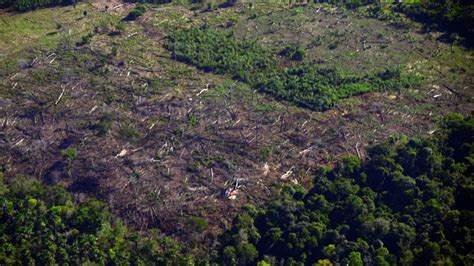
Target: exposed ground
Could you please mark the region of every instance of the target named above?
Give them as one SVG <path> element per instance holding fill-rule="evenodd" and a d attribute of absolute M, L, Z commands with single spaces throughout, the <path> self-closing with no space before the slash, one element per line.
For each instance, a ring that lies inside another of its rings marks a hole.
<path fill-rule="evenodd" d="M 0 13 L 0 167 L 4 168 L 9 179 L 19 175 L 28 175 L 50 183 L 62 183 L 80 200 L 93 195 L 106 200 L 116 214 L 138 229 L 156 227 L 179 238 L 187 239 L 191 232 L 188 216 L 203 216 L 211 225 L 203 235 L 191 234 L 195 241 L 205 239 L 210 246 L 219 231 L 226 227 L 237 209 L 245 203 L 260 204 L 270 197 L 270 185 L 282 182 L 296 182 L 308 185 L 315 167 L 333 164 L 341 156 L 348 153 L 364 157 L 366 146 L 404 134 L 411 136 L 425 136 L 433 133 L 437 121 L 448 112 L 473 112 L 474 54 L 460 46 L 438 42 L 442 33 L 421 31 L 419 26 L 402 18 L 396 23 L 367 18 L 360 14 L 322 5 L 292 8 L 275 5 L 240 6 L 208 12 L 176 5 L 152 6 L 138 21 L 125 23 L 120 21 L 134 5 L 119 6 L 115 3 L 98 3 L 35 11 L 25 14 Z M 314 112 L 277 101 L 225 76 L 208 73 L 175 61 L 162 45 L 170 29 L 203 25 L 218 29 L 233 30 L 235 37 L 255 40 L 274 48 L 276 53 L 289 43 L 307 48 L 306 62 L 337 66 L 353 72 L 401 64 L 409 71 L 425 77 L 424 85 L 397 92 L 371 93 L 351 98 L 328 112 Z M 63 152 L 76 149 L 77 155 L 67 159 Z"/>

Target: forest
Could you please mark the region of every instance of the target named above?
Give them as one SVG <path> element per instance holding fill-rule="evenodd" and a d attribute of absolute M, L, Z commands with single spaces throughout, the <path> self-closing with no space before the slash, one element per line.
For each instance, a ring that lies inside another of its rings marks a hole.
<path fill-rule="evenodd" d="M 65 264 L 99 264 L 148 265 L 152 264 L 169 265 L 188 265 L 193 258 L 183 255 L 183 250 L 179 243 L 170 238 L 164 236 L 158 231 L 151 231 L 144 235 L 130 230 L 120 221 L 111 217 L 105 203 L 92 199 L 80 204 L 76 203 L 69 193 L 61 186 L 46 186 L 35 180 L 25 177 L 18 177 L 11 183 L 5 183 L 1 174 L 0 187 L 0 265 L 19 265 L 38 264 L 42 265 Z"/>
<path fill-rule="evenodd" d="M 468 265 L 472 263 L 474 243 L 471 238 L 473 231 L 473 193 L 474 117 L 452 114 L 445 119 L 443 130 L 436 137 L 425 139 L 408 139 L 402 136 L 385 144 L 370 147 L 368 160 L 362 161 L 353 156 L 344 157 L 335 168 L 322 168 L 315 174 L 313 187 L 309 191 L 299 186 L 282 186 L 267 207 L 260 208 L 246 206 L 243 213 L 236 218 L 231 230 L 222 235 L 221 262 L 228 265 L 249 264 L 261 258 L 274 265 L 282 262 L 287 265 L 326 265 L 324 261 L 346 265 L 451 265 L 455 264 Z"/>

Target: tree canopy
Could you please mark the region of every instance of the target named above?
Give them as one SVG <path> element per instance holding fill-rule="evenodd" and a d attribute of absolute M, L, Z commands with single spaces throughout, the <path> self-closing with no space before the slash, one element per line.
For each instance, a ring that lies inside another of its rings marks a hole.
<path fill-rule="evenodd" d="M 170 238 L 163 236 L 157 231 L 151 231 L 144 235 L 128 229 L 118 220 L 112 218 L 103 202 L 93 199 L 77 204 L 61 186 L 45 186 L 29 178 L 23 177 L 17 177 L 10 183 L 6 183 L 0 178 L 0 265 L 36 264 L 41 265 L 66 264 L 118 264 L 149 265 L 153 264 L 172 265 L 187 265 L 192 262 L 191 258 L 183 255 L 181 245 Z"/>
<path fill-rule="evenodd" d="M 267 207 L 259 208 L 247 206 L 235 220 L 231 229 L 222 236 L 222 246 L 220 250 L 220 262 L 229 265 L 241 265 L 262 260 L 275 264 L 283 262 L 287 265 L 306 265 L 329 262 L 353 265 L 426 265 L 431 264 L 454 265 L 471 265 L 474 261 L 474 243 L 472 239 L 474 218 L 473 206 L 473 195 L 474 115 L 464 118 L 458 114 L 446 118 L 444 130 L 436 137 L 427 139 L 411 139 L 401 138 L 386 144 L 373 147 L 368 151 L 369 158 L 363 161 L 351 156 L 345 157 L 334 169 L 322 168 L 315 174 L 313 187 L 308 191 L 297 185 L 284 185 L 275 190 L 277 194 Z"/>

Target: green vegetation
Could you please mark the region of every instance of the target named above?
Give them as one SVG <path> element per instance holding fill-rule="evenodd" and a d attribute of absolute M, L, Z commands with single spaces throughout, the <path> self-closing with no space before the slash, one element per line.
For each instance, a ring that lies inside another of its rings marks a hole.
<path fill-rule="evenodd" d="M 111 128 L 113 123 L 113 116 L 109 114 L 105 114 L 100 118 L 98 122 L 91 126 L 91 129 L 97 130 L 97 134 L 100 136 L 103 136 L 107 134 Z"/>
<path fill-rule="evenodd" d="M 219 74 L 227 73 L 232 75 L 236 78 L 254 85 L 260 81 L 267 72 L 273 71 L 276 64 L 276 60 L 269 49 L 262 46 L 257 43 L 245 41 L 239 41 L 232 38 L 232 33 L 228 32 L 219 32 L 206 29 L 192 28 L 187 30 L 178 30 L 171 33 L 165 47 L 171 51 L 176 59 L 191 64 L 195 65 L 206 71 L 212 71 Z"/>
<path fill-rule="evenodd" d="M 352 75 L 335 68 L 321 68 L 306 64 L 288 68 L 278 67 L 278 63 L 271 50 L 254 42 L 234 40 L 230 32 L 220 32 L 204 29 L 193 28 L 186 30 L 174 31 L 166 44 L 166 48 L 172 51 L 174 57 L 178 60 L 195 65 L 205 70 L 221 74 L 227 73 L 279 99 L 287 101 L 300 106 L 319 111 L 327 110 L 335 105 L 341 100 L 350 96 L 373 91 L 401 89 L 417 84 L 420 80 L 414 76 L 403 74 L 400 68 L 388 69 L 382 72 L 363 75 Z M 295 60 L 302 60 L 304 55 L 304 49 L 287 47 L 281 52 Z"/>
<path fill-rule="evenodd" d="M 76 1 L 74 0 L 0 0 L 0 8 L 11 7 L 19 11 L 24 11 L 36 9 L 41 8 L 57 6 L 71 5 L 76 3 Z"/>
<path fill-rule="evenodd" d="M 16 177 L 12 183 L 6 184 L 0 174 L 0 264 L 4 265 L 33 264 L 47 265 L 60 264 L 122 264 L 145 265 L 157 264 L 166 265 L 189 265 L 192 259 L 183 255 L 182 250 L 178 243 L 169 238 L 160 236 L 158 232 L 152 231 L 143 236 L 129 230 L 119 221 L 112 219 L 104 203 L 91 199 L 80 204 L 75 204 L 70 195 L 60 186 L 44 186 L 39 183 L 28 178 Z"/>
<path fill-rule="evenodd" d="M 353 9 L 362 6 L 370 4 L 378 4 L 381 2 L 385 2 L 382 0 L 383 1 L 369 0 L 314 0 L 314 2 L 321 3 L 341 4 L 347 7 Z"/>
<path fill-rule="evenodd" d="M 445 122 L 445 127 L 438 137 L 422 140 L 401 138 L 388 144 L 372 147 L 368 152 L 369 158 L 362 162 L 357 157 L 344 157 L 335 169 L 322 168 L 316 175 L 312 189 L 308 191 L 299 186 L 287 185 L 275 190 L 277 194 L 267 207 L 261 208 L 246 206 L 234 221 L 232 227 L 221 239 L 220 261 L 230 265 L 251 263 L 262 258 L 274 264 L 284 261 L 285 265 L 306 264 L 327 260 L 336 263 L 354 265 L 422 265 L 429 264 L 450 265 L 454 264 L 471 265 L 474 261 L 474 243 L 470 236 L 474 233 L 473 198 L 474 115 L 464 118 L 459 115 L 450 115 Z"/>
<path fill-rule="evenodd" d="M 301 61 L 303 60 L 305 53 L 304 49 L 303 48 L 292 45 L 288 45 L 290 46 L 286 46 L 280 53 L 280 55 L 288 57 L 292 59 L 292 60 Z"/>
<path fill-rule="evenodd" d="M 381 73 L 369 74 L 361 76 L 347 74 L 340 70 L 335 68 L 319 68 L 307 65 L 303 65 L 286 69 L 282 72 L 275 74 L 269 76 L 266 81 L 259 84 L 258 88 L 272 95 L 278 99 L 286 100 L 300 106 L 315 110 L 326 110 L 334 106 L 342 99 L 355 95 L 373 91 L 392 90 L 406 88 L 420 82 L 415 76 L 406 76 L 402 74 L 400 68 L 388 69 Z"/>
<path fill-rule="evenodd" d="M 120 130 L 120 134 L 121 138 L 132 143 L 135 143 L 139 141 L 141 137 L 141 133 L 140 132 L 137 128 L 132 125 L 124 125 Z"/>
<path fill-rule="evenodd" d="M 146 11 L 146 6 L 142 4 L 137 4 L 135 8 L 131 11 L 129 13 L 124 19 L 126 21 L 131 21 L 135 20 L 139 17 L 143 15 Z"/>
<path fill-rule="evenodd" d="M 449 116 L 441 130 L 433 124 L 451 111 L 472 112 L 473 53 L 461 45 L 438 42 L 439 32 L 425 32 L 403 15 L 392 13 L 392 5 L 370 5 L 388 16 L 383 21 L 370 18 L 370 7 L 352 11 L 334 5 L 281 1 L 202 1 L 165 5 L 141 4 L 145 2 L 163 3 L 168 1 L 139 0 L 132 11 L 129 5 L 105 9 L 106 2 L 83 3 L 77 6 L 36 10 L 26 13 L 4 10 L 0 24 L 0 171 L 0 212 L 0 265 L 184 265 L 356 265 L 472 265 L 474 261 L 472 235 L 473 117 Z M 371 1 L 333 1 L 354 8 Z M 360 157 L 342 157 L 349 152 L 357 153 Z M 136 22 L 126 22 L 128 13 Z M 375 142 L 385 144 L 366 149 Z M 328 112 L 312 112 L 335 108 Z"/>
<path fill-rule="evenodd" d="M 424 1 L 416 1 L 416 3 L 402 3 L 395 7 L 395 11 L 401 12 L 406 14 L 412 18 L 423 23 L 433 26 L 437 26 L 460 34 L 468 38 L 471 43 L 473 41 L 472 36 L 474 36 L 474 2 L 465 0 L 460 1 L 454 0 L 426 0 Z"/>
<path fill-rule="evenodd" d="M 192 216 L 194 217 L 190 217 L 188 222 L 193 231 L 198 232 L 196 233 L 201 233 L 206 229 L 208 225 L 206 220 L 200 217 Z"/>

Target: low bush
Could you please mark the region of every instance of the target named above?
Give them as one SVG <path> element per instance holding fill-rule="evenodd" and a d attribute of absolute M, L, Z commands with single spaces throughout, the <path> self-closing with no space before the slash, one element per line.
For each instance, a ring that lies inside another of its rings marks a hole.
<path fill-rule="evenodd" d="M 138 4 L 133 10 L 129 12 L 129 14 L 123 19 L 126 21 L 131 21 L 135 20 L 139 17 L 143 15 L 146 11 L 146 7 L 144 5 L 140 4 Z"/>
<path fill-rule="evenodd" d="M 289 45 L 290 46 L 286 46 L 280 53 L 280 55 L 291 58 L 293 60 L 298 61 L 302 61 L 304 58 L 305 54 L 305 50 L 302 48 L 297 46 Z"/>

